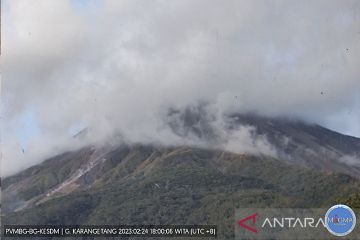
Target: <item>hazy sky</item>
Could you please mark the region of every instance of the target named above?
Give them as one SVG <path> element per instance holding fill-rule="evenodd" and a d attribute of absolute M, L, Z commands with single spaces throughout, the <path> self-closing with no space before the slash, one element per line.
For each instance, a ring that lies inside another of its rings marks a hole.
<path fill-rule="evenodd" d="M 92 129 L 92 140 L 104 141 L 115 129 L 132 141 L 151 141 L 170 142 L 176 140 L 163 125 L 162 119 L 168 107 L 181 107 L 201 101 L 209 102 L 214 110 L 222 113 L 254 111 L 268 116 L 291 116 L 320 124 L 340 132 L 360 137 L 360 1 L 342 0 L 281 1 L 275 0 L 226 0 L 128 0 L 4 0 L 2 4 L 2 58 L 3 174 L 10 174 L 40 161 L 44 158 L 75 146 L 69 136 L 85 126 Z"/>

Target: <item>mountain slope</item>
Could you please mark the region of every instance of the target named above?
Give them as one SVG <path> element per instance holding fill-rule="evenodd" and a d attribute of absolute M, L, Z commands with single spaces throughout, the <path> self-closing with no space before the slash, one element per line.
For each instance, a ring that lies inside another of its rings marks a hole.
<path fill-rule="evenodd" d="M 339 134 L 322 127 L 283 119 L 273 119 L 250 115 L 234 115 L 229 117 L 227 124 L 228 132 L 240 126 L 252 126 L 254 135 L 265 136 L 276 150 L 277 156 L 273 157 L 260 154 L 237 154 L 214 148 L 203 148 L 191 146 L 166 147 L 157 145 L 125 144 L 88 147 L 56 156 L 13 176 L 3 179 L 2 183 L 3 195 L 2 204 L 3 223 L 8 224 L 171 224 L 218 224 L 220 239 L 233 239 L 233 209 L 244 207 L 328 207 L 339 201 L 357 204 L 356 196 L 360 192 L 359 167 L 358 162 L 360 139 Z M 180 114 L 180 120 L 173 124 L 174 131 L 185 136 L 191 134 L 201 139 L 210 137 L 216 145 L 216 133 L 204 114 L 191 110 Z"/>
<path fill-rule="evenodd" d="M 266 136 L 268 140 L 277 150 L 278 158 L 294 164 L 300 165 L 317 169 L 339 172 L 351 175 L 356 178 L 360 178 L 360 139 L 335 132 L 318 125 L 304 123 L 304 122 L 285 119 L 276 119 L 261 117 L 254 115 L 249 114 L 245 115 L 235 115 L 231 116 L 233 126 L 242 125 L 248 125 L 255 126 L 256 130 L 256 134 L 260 134 Z"/>
<path fill-rule="evenodd" d="M 199 142 L 203 142 L 213 147 L 220 145 L 241 127 L 250 128 L 250 139 L 246 140 L 255 142 L 259 139 L 266 139 L 269 145 L 275 153 L 275 157 L 289 163 L 321 170 L 326 170 L 344 173 L 359 178 L 360 174 L 360 139 L 335 132 L 318 125 L 306 123 L 302 121 L 285 118 L 275 118 L 265 117 L 254 114 L 230 114 L 221 119 L 206 109 L 206 105 L 200 105 L 178 110 L 172 110 L 169 114 L 168 123 L 173 132 L 182 137 L 189 137 L 194 138 Z M 220 135 L 226 132 L 225 137 Z M 218 122 L 221 122 L 220 127 Z"/>
<path fill-rule="evenodd" d="M 5 197 L 10 196 L 8 191 L 19 184 L 24 188 L 18 188 L 18 196 L 23 196 L 29 205 L 14 212 L 9 208 L 2 221 L 7 224 L 76 224 L 114 224 L 218 224 L 222 239 L 232 239 L 233 210 L 237 207 L 326 207 L 336 202 L 335 200 L 360 190 L 360 182 L 350 176 L 328 172 L 320 172 L 309 169 L 291 165 L 269 157 L 239 155 L 226 152 L 186 147 L 168 148 L 142 145 L 130 146 L 123 145 L 108 149 L 104 155 L 96 155 L 106 159 L 68 185 L 47 198 L 48 176 L 55 175 L 57 180 L 64 176 L 62 167 L 52 168 L 58 160 L 66 170 L 70 162 L 76 165 L 86 163 L 97 150 L 88 148 L 76 152 L 68 153 L 49 160 L 19 175 L 4 180 L 5 196 L 4 205 L 8 205 L 12 200 Z M 35 196 L 25 194 L 28 187 L 35 187 L 43 192 Z M 71 178 L 77 173 L 69 173 L 66 178 Z M 67 161 L 70 155 L 74 157 L 72 161 Z M 38 181 L 30 182 L 35 177 Z"/>

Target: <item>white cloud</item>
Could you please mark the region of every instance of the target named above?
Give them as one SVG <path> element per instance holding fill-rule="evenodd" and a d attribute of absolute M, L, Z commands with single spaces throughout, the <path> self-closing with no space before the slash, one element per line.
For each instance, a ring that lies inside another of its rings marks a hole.
<path fill-rule="evenodd" d="M 182 107 L 199 101 L 207 101 L 223 111 L 254 111 L 268 115 L 289 115 L 326 124 L 341 129 L 344 123 L 336 124 L 331 120 L 348 108 L 359 109 L 359 100 L 360 6 L 359 1 L 228 1 L 209 0 L 147 1 L 126 1 L 108 0 L 80 11 L 68 1 L 44 0 L 15 0 L 6 2 L 3 8 L 3 77 L 4 125 L 5 171 L 12 172 L 16 169 L 28 166 L 55 147 L 67 142 L 69 128 L 79 124 L 91 127 L 98 141 L 119 128 L 128 140 L 137 141 L 165 139 L 176 142 L 176 137 L 163 129 L 162 112 L 169 107 Z M 40 153 L 21 161 L 11 153 L 17 140 L 14 136 L 14 121 L 30 107 L 36 115 L 43 134 L 34 137 L 31 149 Z M 354 110 L 348 120 L 359 119 L 359 112 Z M 239 131 L 240 137 L 249 133 Z"/>

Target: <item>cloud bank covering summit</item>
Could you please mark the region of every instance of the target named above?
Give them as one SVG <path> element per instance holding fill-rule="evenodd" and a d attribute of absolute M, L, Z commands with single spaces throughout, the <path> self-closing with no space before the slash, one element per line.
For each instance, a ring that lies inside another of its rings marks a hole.
<path fill-rule="evenodd" d="M 353 136 L 360 136 L 360 1 L 220 1 L 214 0 L 144 1 L 91 0 L 87 1 L 5 0 L 2 3 L 3 27 L 2 51 L 3 57 L 3 147 L 4 165 L 3 174 L 9 175 L 63 151 L 109 139 L 115 132 L 128 142 L 157 143 L 175 145 L 190 141 L 174 133 L 167 123 L 170 109 L 182 109 L 204 103 L 213 122 L 221 130 L 223 115 L 252 112 L 271 117 L 288 117 L 316 123 Z M 84 128 L 91 129 L 86 139 L 79 142 L 69 137 Z M 241 133 L 241 141 L 253 140 L 250 136 L 251 128 Z"/>

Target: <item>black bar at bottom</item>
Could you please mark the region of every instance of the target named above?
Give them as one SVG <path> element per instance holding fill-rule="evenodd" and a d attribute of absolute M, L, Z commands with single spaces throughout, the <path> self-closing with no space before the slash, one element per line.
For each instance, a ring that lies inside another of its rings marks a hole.
<path fill-rule="evenodd" d="M 58 225 L 3 225 L 2 234 L 5 237 L 196 237 L 217 238 L 217 226 L 213 225 L 75 225 L 66 225 L 62 226 Z"/>

